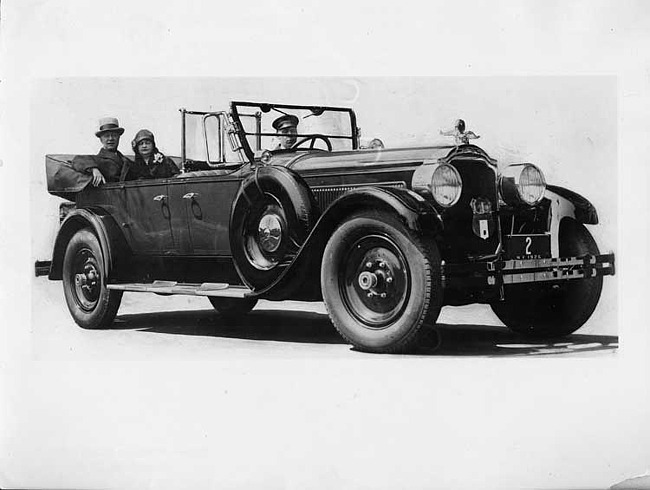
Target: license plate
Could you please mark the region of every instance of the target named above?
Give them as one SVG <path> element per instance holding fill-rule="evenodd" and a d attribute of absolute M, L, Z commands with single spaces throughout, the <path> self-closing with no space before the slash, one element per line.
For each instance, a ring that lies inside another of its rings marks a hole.
<path fill-rule="evenodd" d="M 550 257 L 550 235 L 542 234 L 535 234 L 531 235 L 511 235 L 507 237 L 506 246 L 506 250 L 508 258 L 513 259 L 523 259 L 546 258 Z"/>

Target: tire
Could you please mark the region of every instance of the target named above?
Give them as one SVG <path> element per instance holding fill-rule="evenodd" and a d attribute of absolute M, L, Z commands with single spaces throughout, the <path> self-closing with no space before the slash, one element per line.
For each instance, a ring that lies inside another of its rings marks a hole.
<path fill-rule="evenodd" d="M 90 329 L 108 328 L 112 323 L 120 306 L 123 291 L 113 291 L 106 288 L 106 272 L 104 268 L 104 256 L 97 237 L 88 229 L 81 229 L 73 235 L 67 246 L 63 263 L 63 286 L 65 298 L 70 312 L 76 323 L 83 328 Z"/>
<path fill-rule="evenodd" d="M 308 187 L 298 175 L 291 171 L 281 167 L 261 167 L 253 175 L 244 181 L 235 201 L 231 215 L 230 232 L 230 242 L 234 263 L 243 282 L 253 290 L 260 290 L 272 284 L 280 275 L 304 242 L 316 221 L 316 206 Z"/>
<path fill-rule="evenodd" d="M 257 299 L 244 298 L 244 299 L 237 298 L 209 297 L 208 298 L 215 310 L 223 317 L 229 319 L 236 319 L 246 314 L 252 310 L 257 303 Z"/>
<path fill-rule="evenodd" d="M 602 276 L 586 279 L 574 279 L 552 284 L 508 285 L 504 291 L 505 301 L 491 304 L 492 308 L 500 320 L 511 330 L 517 333 L 536 338 L 553 338 L 566 336 L 576 331 L 590 318 L 598 303 L 602 288 L 603 280 Z M 592 255 L 598 255 L 599 251 L 594 239 L 584 226 L 572 219 L 564 219 L 560 226 L 560 241 L 559 248 L 561 257 Z"/>
<path fill-rule="evenodd" d="M 435 242 L 422 239 L 389 213 L 368 211 L 353 215 L 336 230 L 326 245 L 321 268 L 321 286 L 326 307 L 332 322 L 340 334 L 357 349 L 368 352 L 387 353 L 405 352 L 413 350 L 419 342 L 431 333 L 425 325 L 433 327 L 440 312 L 443 295 L 439 252 Z"/>

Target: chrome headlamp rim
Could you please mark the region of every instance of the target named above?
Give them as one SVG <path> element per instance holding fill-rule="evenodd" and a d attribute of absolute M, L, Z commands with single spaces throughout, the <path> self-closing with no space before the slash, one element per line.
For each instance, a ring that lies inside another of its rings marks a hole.
<path fill-rule="evenodd" d="M 539 203 L 544 197 L 547 184 L 543 173 L 539 167 L 531 163 L 522 163 L 509 165 L 502 171 L 499 180 L 499 193 L 502 200 L 509 205 L 523 205 L 533 206 Z M 521 177 L 527 169 L 533 169 L 539 178 L 542 189 L 537 198 L 532 201 L 526 199 L 521 189 Z"/>
<path fill-rule="evenodd" d="M 439 163 L 433 171 L 431 175 L 431 193 L 436 203 L 445 208 L 449 208 L 455 205 L 460 199 L 462 192 L 463 183 L 460 174 L 456 168 L 448 163 Z M 454 178 L 457 182 L 457 190 L 456 194 L 454 198 L 451 202 L 441 202 L 436 196 L 434 181 L 437 172 L 442 171 L 442 169 L 448 169 L 453 173 Z"/>
<path fill-rule="evenodd" d="M 459 172 L 454 166 L 446 162 L 426 162 L 422 165 L 417 167 L 412 177 L 411 186 L 412 190 L 428 199 L 432 200 L 435 204 L 444 208 L 448 208 L 454 206 L 460 199 L 462 192 L 463 183 Z M 434 175 L 442 167 L 450 169 L 453 173 L 458 184 L 458 190 L 454 200 L 448 203 L 439 201 L 436 197 L 434 190 Z"/>

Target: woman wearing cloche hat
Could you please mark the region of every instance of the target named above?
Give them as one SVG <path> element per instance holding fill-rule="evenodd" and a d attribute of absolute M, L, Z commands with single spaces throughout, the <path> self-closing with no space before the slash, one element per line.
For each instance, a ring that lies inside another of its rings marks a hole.
<path fill-rule="evenodd" d="M 143 129 L 137 132 L 132 142 L 132 147 L 135 154 L 135 163 L 141 177 L 146 178 L 169 178 L 181 172 L 172 159 L 164 155 L 157 149 L 154 136 L 152 132 L 146 129 Z"/>

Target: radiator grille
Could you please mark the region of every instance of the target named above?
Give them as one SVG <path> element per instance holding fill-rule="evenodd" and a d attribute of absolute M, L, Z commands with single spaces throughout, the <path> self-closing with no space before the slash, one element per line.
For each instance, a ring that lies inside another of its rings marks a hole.
<path fill-rule="evenodd" d="M 443 212 L 444 230 L 445 239 L 448 248 L 443 254 L 447 260 L 465 260 L 471 256 L 478 256 L 492 254 L 497 250 L 500 240 L 499 234 L 497 230 L 487 239 L 482 239 L 475 234 L 472 229 L 473 212 L 470 203 L 473 198 L 483 198 L 488 200 L 492 206 L 493 219 L 498 226 L 498 196 L 496 186 L 496 174 L 492 167 L 480 161 L 466 160 L 453 160 L 452 165 L 458 170 L 464 186 L 458 203 Z"/>
<path fill-rule="evenodd" d="M 319 206 L 320 210 L 323 211 L 328 208 L 331 203 L 347 192 L 354 189 L 371 185 L 372 187 L 395 188 L 406 188 L 406 182 L 386 182 L 384 183 L 377 183 L 353 185 L 331 186 L 313 187 L 312 190 Z"/>

